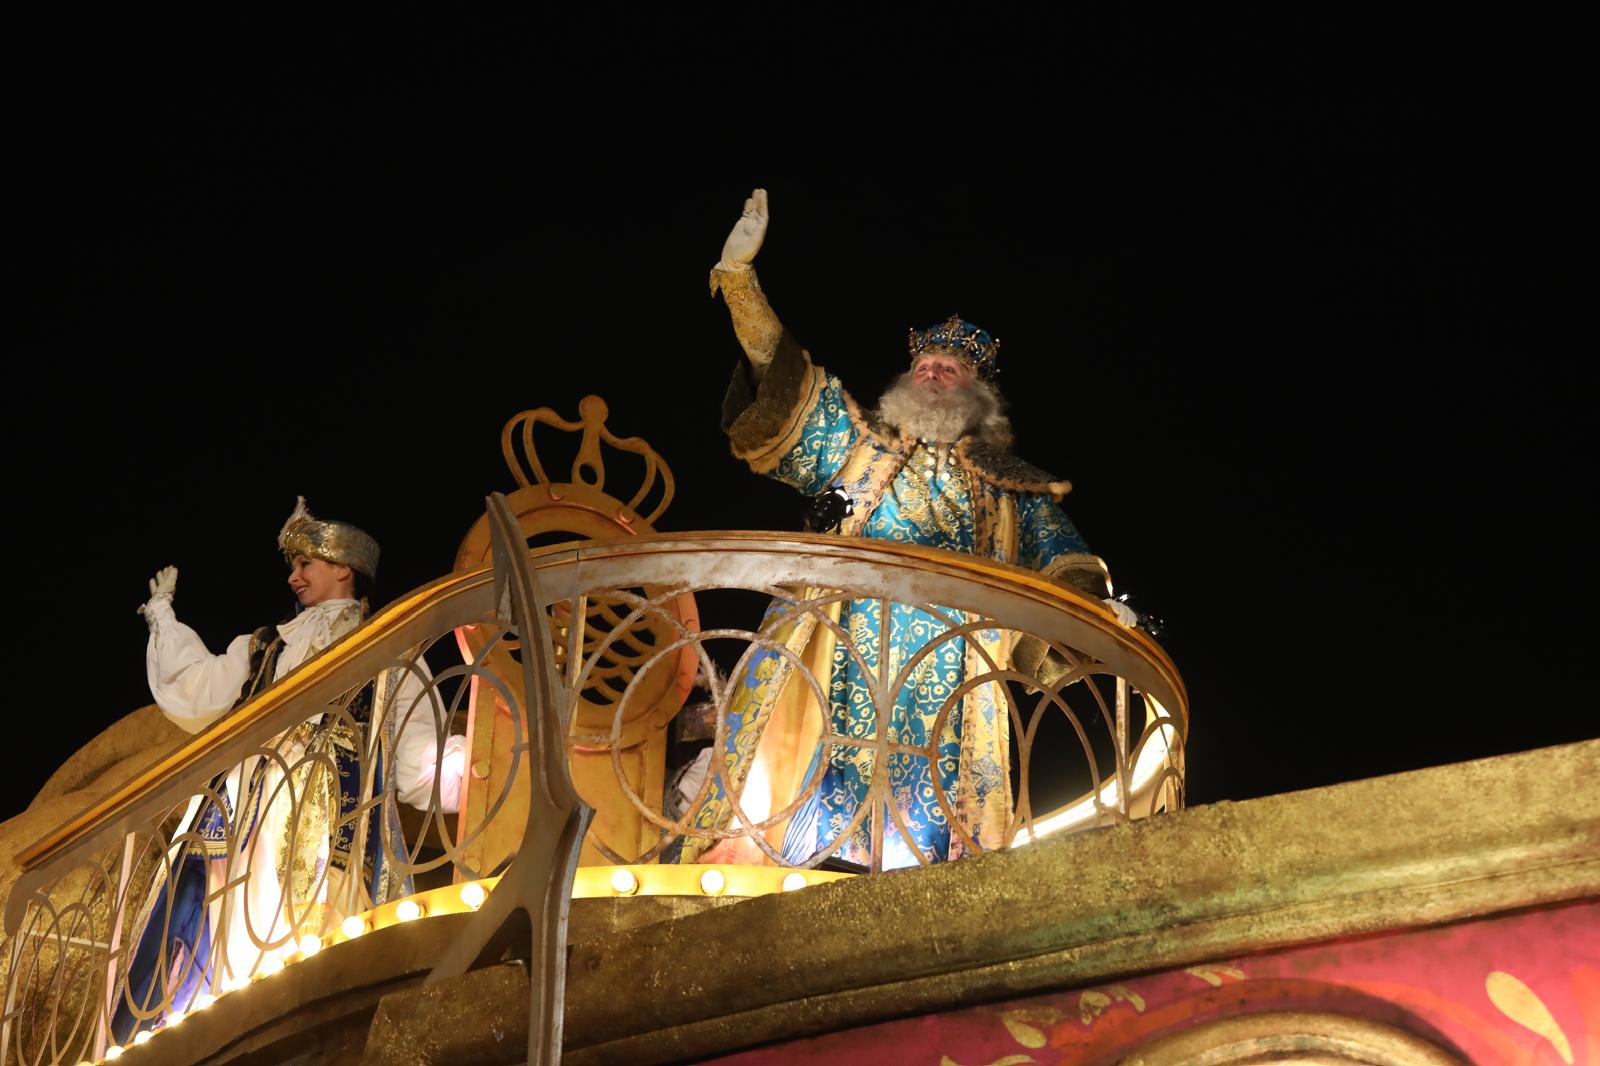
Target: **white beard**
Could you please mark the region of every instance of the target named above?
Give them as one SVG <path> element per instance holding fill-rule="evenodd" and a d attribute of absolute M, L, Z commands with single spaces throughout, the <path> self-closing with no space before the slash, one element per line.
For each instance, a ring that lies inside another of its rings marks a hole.
<path fill-rule="evenodd" d="M 919 439 L 952 442 L 973 433 L 986 442 L 1002 448 L 1010 446 L 1011 438 L 1010 422 L 1001 412 L 1001 401 L 994 388 L 979 382 L 942 390 L 934 390 L 916 382 L 909 371 L 895 379 L 880 399 L 877 413 L 882 420 L 904 435 Z"/>

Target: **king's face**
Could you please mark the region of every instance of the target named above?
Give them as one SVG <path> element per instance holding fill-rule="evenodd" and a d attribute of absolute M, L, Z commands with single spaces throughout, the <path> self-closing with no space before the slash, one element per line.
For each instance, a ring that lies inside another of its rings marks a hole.
<path fill-rule="evenodd" d="M 965 361 L 951 354 L 936 351 L 922 354 L 912 367 L 912 379 L 920 386 L 930 392 L 943 393 L 971 385 L 973 378 L 972 371 Z"/>

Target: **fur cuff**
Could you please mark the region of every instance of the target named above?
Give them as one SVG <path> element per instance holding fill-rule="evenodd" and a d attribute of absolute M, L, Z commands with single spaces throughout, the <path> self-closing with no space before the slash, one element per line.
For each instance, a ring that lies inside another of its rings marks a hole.
<path fill-rule="evenodd" d="M 742 364 L 736 369 L 724 401 L 723 426 L 729 437 L 732 452 L 759 473 L 769 472 L 799 442 L 808 416 L 818 400 L 825 378 L 791 335 L 783 333 L 771 363 L 757 386 L 752 387 L 749 370 Z"/>
<path fill-rule="evenodd" d="M 1059 581 L 1081 591 L 1097 600 L 1101 600 L 1111 595 L 1111 582 L 1107 566 L 1100 557 L 1090 553 L 1075 552 L 1058 556 L 1040 571 L 1042 575 Z"/>

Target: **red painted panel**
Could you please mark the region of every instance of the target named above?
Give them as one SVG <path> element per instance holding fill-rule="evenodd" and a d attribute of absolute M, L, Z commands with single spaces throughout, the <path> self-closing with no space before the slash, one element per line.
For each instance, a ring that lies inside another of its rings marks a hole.
<path fill-rule="evenodd" d="M 944 1066 L 1095 1066 L 1113 1062 L 1153 1037 L 1236 1014 L 1288 1010 L 1327 1011 L 1385 1022 L 1423 1037 L 1479 1066 L 1600 1066 L 1600 902 L 1586 902 L 1434 928 L 1357 938 L 1215 962 L 1094 987 L 877 1024 L 719 1058 L 717 1066 L 775 1066 L 806 1062 L 842 1066 L 914 1063 Z"/>

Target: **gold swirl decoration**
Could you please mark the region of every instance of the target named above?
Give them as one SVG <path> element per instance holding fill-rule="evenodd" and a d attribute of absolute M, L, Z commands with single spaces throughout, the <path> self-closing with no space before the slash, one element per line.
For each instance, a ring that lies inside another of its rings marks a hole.
<path fill-rule="evenodd" d="M 693 686 L 699 660 L 691 647 L 663 659 L 658 651 L 700 624 L 693 595 L 667 596 L 666 610 L 638 610 L 636 605 L 662 597 L 663 588 L 641 587 L 613 590 L 554 603 L 550 609 L 556 666 L 565 677 L 583 676 L 571 710 L 569 737 L 574 784 L 596 813 L 583 853 L 584 864 L 618 863 L 640 855 L 656 842 L 655 828 L 643 824 L 626 795 L 638 795 L 658 810 L 663 796 L 667 727 Z M 652 533 L 674 496 L 675 482 L 669 465 L 643 438 L 618 436 L 608 427 L 609 407 L 601 397 L 589 394 L 579 404 L 577 419 L 568 419 L 547 406 L 517 413 L 501 429 L 502 454 L 517 488 L 506 499 L 530 548 L 571 541 L 606 541 Z M 474 696 L 470 778 L 462 804 L 472 818 L 484 814 L 515 771 L 515 747 L 527 724 L 510 722 L 505 701 L 494 699 L 495 715 L 482 714 Z M 503 639 L 493 648 L 475 627 L 464 627 L 457 635 L 464 656 L 475 662 L 487 650 L 486 662 L 499 677 L 517 677 L 518 640 Z M 499 819 L 505 830 L 487 829 L 471 862 L 479 869 L 490 869 L 516 849 L 521 818 L 515 811 Z M 490 531 L 485 517 L 473 525 L 457 550 L 456 571 L 474 570 L 491 562 Z M 623 694 L 634 688 L 623 708 Z"/>

